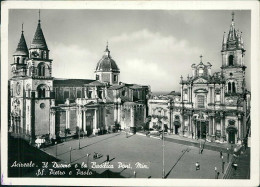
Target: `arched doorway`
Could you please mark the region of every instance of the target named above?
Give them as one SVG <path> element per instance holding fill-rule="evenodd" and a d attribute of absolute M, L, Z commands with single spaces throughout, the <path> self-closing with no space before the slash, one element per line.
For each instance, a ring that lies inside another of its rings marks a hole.
<path fill-rule="evenodd" d="M 85 118 L 86 122 L 86 128 L 87 134 L 88 136 L 92 134 L 93 132 L 93 122 L 94 112 L 90 111 L 86 111 L 86 120 Z"/>
<path fill-rule="evenodd" d="M 175 134 L 178 134 L 180 126 L 180 122 L 178 121 L 174 121 L 174 128 L 175 132 L 174 130 Z"/>
<path fill-rule="evenodd" d="M 227 128 L 228 138 L 228 143 L 234 144 L 235 142 L 235 137 L 237 132 L 237 128 L 233 125 L 229 125 Z"/>
<path fill-rule="evenodd" d="M 198 138 L 205 139 L 207 134 L 207 125 L 205 121 L 197 121 L 197 134 Z"/>

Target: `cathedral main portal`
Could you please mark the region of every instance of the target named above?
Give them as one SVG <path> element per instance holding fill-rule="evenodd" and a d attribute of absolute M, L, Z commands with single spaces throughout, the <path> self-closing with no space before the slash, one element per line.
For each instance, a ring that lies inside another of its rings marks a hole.
<path fill-rule="evenodd" d="M 196 125 L 197 133 L 197 137 L 203 139 L 205 139 L 208 132 L 207 133 L 208 129 L 208 123 L 205 121 L 197 121 Z"/>

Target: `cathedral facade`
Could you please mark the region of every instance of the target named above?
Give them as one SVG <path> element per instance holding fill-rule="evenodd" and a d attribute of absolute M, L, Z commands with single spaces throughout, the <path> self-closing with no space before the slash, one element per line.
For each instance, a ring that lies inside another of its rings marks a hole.
<path fill-rule="evenodd" d="M 123 129 L 127 129 L 133 132 L 146 121 L 147 111 L 147 99 L 150 92 L 150 87 L 142 85 L 124 83 L 120 81 L 120 70 L 111 55 L 107 44 L 103 57 L 98 62 L 94 72 L 95 79 L 66 79 L 54 78 L 52 75 L 52 65 L 53 61 L 49 57 L 49 51 L 39 20 L 37 28 L 29 49 L 27 47 L 26 41 L 22 30 L 21 37 L 16 50 L 13 56 L 13 62 L 11 65 L 11 71 L 12 75 L 9 81 L 9 119 L 9 132 L 29 140 L 33 140 L 40 136 L 47 135 L 51 139 L 55 139 L 67 132 L 74 133 L 79 130 L 84 131 L 87 135 L 110 131 L 119 125 Z"/>
<path fill-rule="evenodd" d="M 246 91 L 245 78 L 245 72 L 246 68 L 244 60 L 245 51 L 242 36 L 235 28 L 234 16 L 233 14 L 229 32 L 227 36 L 224 34 L 221 53 L 222 57 L 222 66 L 219 72 L 212 73 L 211 70 L 212 65 L 208 62 L 204 63 L 201 56 L 200 62 L 196 64 L 191 64 L 192 76 L 185 79 L 181 76 L 180 84 L 181 90 L 177 95 L 174 91 L 166 96 L 155 96 L 148 101 L 149 113 L 151 117 L 150 128 L 168 128 L 172 133 L 191 138 L 199 138 L 211 141 L 234 143 L 240 144 L 247 135 L 250 128 L 250 92 Z"/>

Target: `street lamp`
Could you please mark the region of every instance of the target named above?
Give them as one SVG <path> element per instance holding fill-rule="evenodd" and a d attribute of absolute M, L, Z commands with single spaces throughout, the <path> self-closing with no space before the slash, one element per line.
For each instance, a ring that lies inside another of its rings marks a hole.
<path fill-rule="evenodd" d="M 55 141 L 56 153 L 56 158 L 57 156 L 57 141 Z"/>
<path fill-rule="evenodd" d="M 89 168 L 88 163 L 90 154 L 87 154 L 87 168 Z"/>
<path fill-rule="evenodd" d="M 80 148 L 80 129 L 78 133 L 79 143 L 79 150 Z"/>
<path fill-rule="evenodd" d="M 225 163 L 223 159 L 224 159 L 223 155 L 221 158 L 222 158 L 222 173 L 224 173 L 224 165 Z"/>
<path fill-rule="evenodd" d="M 162 174 L 162 178 L 165 178 L 165 173 L 164 164 L 165 166 L 164 160 L 164 156 L 165 146 L 164 142 L 165 144 L 164 139 L 164 124 L 162 124 L 163 128 L 163 133 L 162 131 L 163 135 L 162 133 L 163 146 L 162 144 L 163 152 L 163 165 Z"/>

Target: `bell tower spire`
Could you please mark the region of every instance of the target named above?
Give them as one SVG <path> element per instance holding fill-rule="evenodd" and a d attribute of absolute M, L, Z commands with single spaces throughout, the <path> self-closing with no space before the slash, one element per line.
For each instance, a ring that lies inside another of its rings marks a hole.
<path fill-rule="evenodd" d="M 244 75 L 246 67 L 244 64 L 244 57 L 245 51 L 242 38 L 240 33 L 238 29 L 235 29 L 235 14 L 233 11 L 231 15 L 232 19 L 229 31 L 227 37 L 227 39 L 224 33 L 221 54 L 222 52 L 222 72 L 225 79 L 228 79 L 227 86 L 227 92 L 230 93 L 242 93 L 243 91 L 243 87 Z"/>

